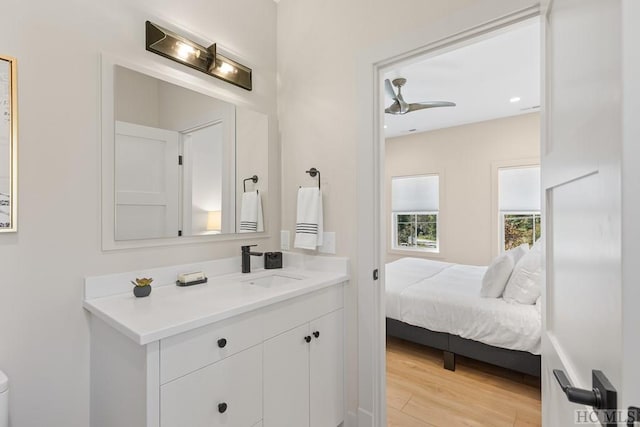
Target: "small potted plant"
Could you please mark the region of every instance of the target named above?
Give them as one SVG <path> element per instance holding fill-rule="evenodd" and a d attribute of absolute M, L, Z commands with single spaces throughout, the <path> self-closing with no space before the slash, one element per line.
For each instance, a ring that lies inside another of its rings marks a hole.
<path fill-rule="evenodd" d="M 136 278 L 135 281 L 130 281 L 134 285 L 133 292 L 136 297 L 146 297 L 150 294 L 152 289 L 151 284 L 154 280 L 151 278 Z"/>

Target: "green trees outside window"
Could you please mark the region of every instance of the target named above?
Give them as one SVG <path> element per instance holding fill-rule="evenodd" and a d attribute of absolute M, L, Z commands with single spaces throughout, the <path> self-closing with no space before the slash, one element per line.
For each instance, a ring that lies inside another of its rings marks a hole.
<path fill-rule="evenodd" d="M 510 214 L 503 214 L 504 234 L 504 250 L 508 250 L 516 247 L 524 243 L 531 245 L 541 236 L 541 220 L 540 213 Z"/>
<path fill-rule="evenodd" d="M 402 249 L 417 249 L 438 250 L 437 225 L 437 213 L 398 213 L 394 215 L 396 236 L 395 247 Z"/>

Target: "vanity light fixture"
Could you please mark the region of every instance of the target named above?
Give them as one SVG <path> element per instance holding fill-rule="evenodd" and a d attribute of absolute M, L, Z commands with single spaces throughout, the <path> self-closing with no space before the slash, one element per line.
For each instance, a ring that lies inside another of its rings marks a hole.
<path fill-rule="evenodd" d="M 205 47 L 146 20 L 146 50 L 155 53 L 182 64 L 250 91 L 252 90 L 252 70 L 245 66 L 217 52 L 216 44 Z"/>

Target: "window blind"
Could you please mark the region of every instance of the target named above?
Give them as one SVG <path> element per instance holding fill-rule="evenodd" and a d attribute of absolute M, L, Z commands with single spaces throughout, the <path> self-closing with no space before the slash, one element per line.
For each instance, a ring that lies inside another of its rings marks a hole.
<path fill-rule="evenodd" d="M 540 167 L 506 168 L 499 169 L 499 210 L 509 212 L 526 211 L 524 212 L 540 211 L 541 207 L 540 194 Z"/>
<path fill-rule="evenodd" d="M 392 177 L 392 210 L 395 212 L 421 212 L 438 211 L 439 207 L 439 175 L 424 175 L 426 176 L 396 177 Z"/>

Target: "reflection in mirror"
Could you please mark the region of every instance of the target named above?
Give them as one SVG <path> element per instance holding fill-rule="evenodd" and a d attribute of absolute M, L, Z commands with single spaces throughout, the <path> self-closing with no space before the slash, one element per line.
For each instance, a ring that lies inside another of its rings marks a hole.
<path fill-rule="evenodd" d="M 115 240 L 125 240 L 220 234 L 240 232 L 242 204 L 242 173 L 265 174 L 267 169 L 267 125 L 266 116 L 239 108 L 229 103 L 117 65 L 114 68 L 114 111 L 115 127 L 114 150 L 114 184 Z M 252 184 L 246 191 L 263 188 Z"/>
<path fill-rule="evenodd" d="M 17 173 L 16 168 L 17 164 L 16 153 L 17 142 L 16 81 L 16 59 L 0 55 L 0 232 L 12 232 L 17 230 L 17 200 Z"/>

